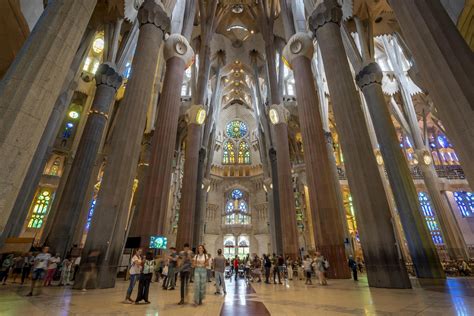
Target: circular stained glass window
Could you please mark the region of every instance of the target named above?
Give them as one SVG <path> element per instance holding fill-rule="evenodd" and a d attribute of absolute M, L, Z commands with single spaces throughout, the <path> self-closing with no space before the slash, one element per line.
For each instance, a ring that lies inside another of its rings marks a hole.
<path fill-rule="evenodd" d="M 230 122 L 229 122 L 226 127 L 226 133 L 228 137 L 233 138 L 241 138 L 247 135 L 248 129 L 247 125 L 242 121 L 238 120 L 234 120 Z"/>
<path fill-rule="evenodd" d="M 234 189 L 236 190 L 233 190 L 231 194 L 232 198 L 232 199 L 237 200 L 242 199 L 243 195 L 242 191 L 238 189 Z"/>

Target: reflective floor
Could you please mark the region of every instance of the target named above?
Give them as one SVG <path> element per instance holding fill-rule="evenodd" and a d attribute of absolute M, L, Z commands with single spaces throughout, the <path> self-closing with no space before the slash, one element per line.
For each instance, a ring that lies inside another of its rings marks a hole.
<path fill-rule="evenodd" d="M 179 288 L 173 291 L 165 291 L 156 283 L 152 284 L 150 292 L 150 305 L 132 305 L 122 303 L 128 283 L 118 279 L 115 289 L 78 291 L 56 286 L 44 289 L 40 295 L 33 297 L 26 297 L 29 287 L 10 284 L 0 287 L 0 315 L 153 315 L 296 315 L 300 316 L 307 315 L 474 315 L 474 278 L 466 278 L 448 279 L 445 284 L 431 285 L 420 285 L 417 280 L 413 280 L 414 289 L 407 290 L 369 289 L 366 279 L 362 277 L 358 283 L 348 280 L 330 280 L 328 287 L 322 287 L 317 285 L 307 286 L 304 281 L 294 280 L 282 285 L 275 284 L 253 283 L 248 285 L 243 281 L 227 280 L 227 296 L 214 295 L 215 290 L 213 283 L 209 283 L 206 297 L 202 306 L 195 307 L 190 303 L 183 305 L 177 305 L 179 298 Z M 193 284 L 190 284 L 190 291 L 188 295 L 188 303 L 192 298 Z M 132 298 L 136 295 L 134 291 Z"/>

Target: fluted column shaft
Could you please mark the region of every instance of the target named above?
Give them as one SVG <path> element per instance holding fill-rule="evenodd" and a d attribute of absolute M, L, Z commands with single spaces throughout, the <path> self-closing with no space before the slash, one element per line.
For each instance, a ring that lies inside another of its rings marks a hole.
<path fill-rule="evenodd" d="M 167 39 L 164 50 L 166 62 L 166 70 L 157 111 L 156 128 L 153 135 L 149 173 L 145 186 L 142 205 L 138 219 L 139 227 L 137 231 L 141 237 L 141 242 L 144 247 L 149 243 L 150 236 L 155 235 L 162 235 L 166 233 L 165 231 L 172 171 L 172 163 L 174 155 L 179 117 L 180 95 L 180 88 L 183 80 L 186 64 L 191 60 L 193 53 L 191 48 L 184 37 L 178 34 L 174 34 Z M 175 45 L 181 45 L 181 50 L 176 53 Z"/>
<path fill-rule="evenodd" d="M 71 247 L 74 235 L 71 232 L 75 230 L 83 205 L 86 200 L 86 195 L 90 178 L 91 178 L 102 137 L 107 121 L 107 114 L 111 105 L 114 100 L 115 94 L 122 82 L 122 77 L 118 75 L 114 68 L 107 64 L 103 64 L 98 67 L 95 77 L 97 88 L 91 108 L 66 183 L 58 207 L 58 211 L 47 240 L 52 249 L 63 257 L 65 256 Z"/>
<path fill-rule="evenodd" d="M 439 0 L 420 0 L 414 1 L 390 0 L 390 4 L 394 11 L 403 33 L 403 37 L 413 55 L 424 85 L 432 97 L 440 118 L 447 130 L 449 138 L 453 143 L 470 186 L 474 189 L 474 136 L 474 86 L 474 60 L 472 52 L 443 7 Z"/>
<path fill-rule="evenodd" d="M 388 175 L 388 178 L 403 225 L 408 244 L 411 249 L 412 257 L 417 272 L 422 265 L 426 270 L 433 269 L 428 275 L 439 277 L 443 276 L 441 264 L 426 224 L 422 216 L 417 193 L 412 177 L 405 158 L 400 148 L 398 138 L 388 108 L 386 104 L 381 85 L 383 75 L 379 65 L 374 62 L 363 67 L 356 76 L 356 81 L 361 90 L 364 95 L 374 128 Z"/>
<path fill-rule="evenodd" d="M 0 232 L 2 232 L 11 212 L 21 186 L 54 106 L 55 102 L 59 95 L 70 66 L 96 4 L 97 0 L 87 0 L 83 1 L 56 1 L 48 5 L 35 27 L 0 83 L 0 159 L 1 163 L 0 168 Z"/>
<path fill-rule="evenodd" d="M 331 263 L 331 267 L 328 271 L 328 276 L 332 278 L 350 278 L 350 272 L 347 265 L 344 242 L 344 232 L 341 215 L 339 211 L 335 180 L 331 172 L 332 166 L 330 160 L 318 104 L 318 98 L 311 68 L 311 60 L 314 50 L 311 38 L 306 33 L 297 33 L 289 41 L 284 51 L 285 56 L 292 66 L 294 72 L 299 121 L 303 139 L 304 151 L 304 157 L 309 195 L 313 232 L 317 248 L 326 256 Z M 295 45 L 301 45 L 301 50 L 295 49 Z"/>
<path fill-rule="evenodd" d="M 82 258 L 86 258 L 91 250 L 99 250 L 97 286 L 101 288 L 113 287 L 116 279 L 117 267 L 121 258 L 126 233 L 127 221 L 132 191 L 140 150 L 142 136 L 145 127 L 147 111 L 152 94 L 155 72 L 157 65 L 159 51 L 162 43 L 165 30 L 169 27 L 169 18 L 161 4 L 156 4 L 155 0 L 145 0 L 138 13 L 138 20 L 140 24 L 140 31 L 132 66 L 131 76 L 127 84 L 126 92 L 116 119 L 116 127 L 111 143 L 111 150 L 109 155 L 96 205 L 95 212 L 83 252 Z M 79 287 L 83 276 L 82 272 L 76 286 Z"/>
<path fill-rule="evenodd" d="M 309 20 L 309 24 L 318 41 L 320 47 L 338 131 L 345 158 L 345 163 L 349 184 L 356 208 L 356 216 L 368 274 L 369 285 L 376 287 L 406 288 L 410 286 L 405 267 L 402 261 L 398 256 L 393 228 L 391 224 L 391 214 L 373 152 L 363 112 L 360 103 L 360 99 L 355 88 L 352 76 L 342 41 L 339 24 L 342 17 L 342 12 L 336 0 L 325 0 L 315 10 Z"/>

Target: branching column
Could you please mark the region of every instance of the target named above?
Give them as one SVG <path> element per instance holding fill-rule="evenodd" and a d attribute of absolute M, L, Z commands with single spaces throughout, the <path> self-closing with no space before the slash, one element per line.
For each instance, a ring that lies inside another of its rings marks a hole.
<path fill-rule="evenodd" d="M 452 21 L 439 0 L 420 0 L 414 1 L 390 0 L 390 4 L 394 11 L 402 29 L 404 38 L 413 55 L 422 78 L 423 84 L 432 97 L 441 119 L 448 132 L 448 136 L 453 143 L 470 186 L 474 189 L 474 121 L 474 60 L 472 52 Z"/>
<path fill-rule="evenodd" d="M 376 287 L 403 288 L 410 287 L 404 263 L 399 257 L 392 225 L 390 211 L 377 166 L 359 97 L 354 84 L 342 41 L 339 24 L 342 17 L 342 12 L 336 0 L 324 0 L 315 10 L 309 20 L 309 25 L 316 37 L 320 47 L 338 131 L 345 158 L 345 163 L 350 187 L 356 208 L 356 214 L 365 261 L 367 266 L 369 285 Z"/>
<path fill-rule="evenodd" d="M 157 4 L 154 0 L 146 0 L 140 8 L 137 17 L 140 24 L 140 31 L 137 45 L 132 65 L 132 73 L 127 85 L 126 92 L 116 119 L 116 128 L 112 137 L 111 148 L 100 189 L 93 218 L 82 256 L 85 262 L 90 251 L 99 250 L 97 286 L 101 288 L 114 287 L 117 269 L 121 256 L 126 234 L 127 221 L 132 191 L 140 150 L 142 136 L 145 127 L 147 110 L 152 94 L 155 72 L 160 48 L 163 41 L 164 33 L 169 26 L 170 20 L 161 4 Z M 80 273 L 76 287 L 80 288 L 84 274 Z"/>
<path fill-rule="evenodd" d="M 48 244 L 63 257 L 64 257 L 70 248 L 72 243 L 73 237 L 71 233 L 75 230 L 83 205 L 86 200 L 86 195 L 89 182 L 93 171 L 103 132 L 107 122 L 107 117 L 110 106 L 114 100 L 116 92 L 122 83 L 122 78 L 116 71 L 113 65 L 105 63 L 98 67 L 95 77 L 97 87 L 93 102 L 76 153 L 75 157 L 58 206 L 58 211 L 48 238 Z"/>
<path fill-rule="evenodd" d="M 139 229 L 135 230 L 141 238 L 142 246 L 146 246 L 149 241 L 149 237 L 153 235 L 161 235 L 165 234 L 166 214 L 167 214 L 172 167 L 172 163 L 174 154 L 179 117 L 180 95 L 181 90 L 176 88 L 181 86 L 183 80 L 184 72 L 194 55 L 193 51 L 185 37 L 178 34 L 173 34 L 166 41 L 164 48 L 164 57 L 166 61 L 166 71 L 163 81 L 163 85 L 157 112 L 156 128 L 153 136 L 149 174 L 145 185 L 142 205 L 139 216 L 137 217 Z"/>
<path fill-rule="evenodd" d="M 335 180 L 331 172 L 332 167 L 330 160 L 318 104 L 318 98 L 311 68 L 311 60 L 314 52 L 314 48 L 311 37 L 305 33 L 297 33 L 290 38 L 283 52 L 286 60 L 291 64 L 294 72 L 300 126 L 303 138 L 305 164 L 306 168 L 306 176 L 308 185 L 313 232 L 317 248 L 326 256 L 331 263 L 331 267 L 328 271 L 328 275 L 333 278 L 350 278 L 350 272 L 347 266 L 344 242 L 344 230 L 342 223 L 341 213 L 339 212 Z"/>

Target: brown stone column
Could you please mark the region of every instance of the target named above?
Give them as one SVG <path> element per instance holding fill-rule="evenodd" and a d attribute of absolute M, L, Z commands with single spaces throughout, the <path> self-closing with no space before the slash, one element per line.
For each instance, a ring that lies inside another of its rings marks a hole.
<path fill-rule="evenodd" d="M 145 127 L 147 110 L 152 96 L 152 92 L 159 51 L 163 40 L 165 30 L 169 27 L 170 20 L 161 4 L 157 4 L 154 0 L 146 0 L 139 10 L 137 18 L 140 24 L 140 31 L 137 45 L 132 65 L 132 73 L 127 85 L 125 95 L 116 118 L 116 127 L 111 143 L 111 148 L 100 189 L 94 214 L 82 256 L 84 264 L 90 251 L 97 249 L 100 253 L 98 263 L 97 286 L 101 288 L 113 287 L 116 279 L 117 267 L 121 258 L 126 232 L 128 213 L 140 150 L 141 141 Z M 80 274 L 75 287 L 80 288 L 82 284 L 83 273 Z"/>
<path fill-rule="evenodd" d="M 276 161 L 278 177 L 278 188 L 279 204 L 281 227 L 281 231 L 277 231 L 276 234 L 282 234 L 282 241 L 283 255 L 295 258 L 299 256 L 298 236 L 296 222 L 296 213 L 295 204 L 292 181 L 291 165 L 290 160 L 288 138 L 288 125 L 289 111 L 281 104 L 278 105 L 274 104 L 269 108 L 269 116 L 274 126 L 276 151 Z"/>
<path fill-rule="evenodd" d="M 318 98 L 311 68 L 311 61 L 314 51 L 312 40 L 307 33 L 297 33 L 290 38 L 283 52 L 285 58 L 291 65 L 294 72 L 299 119 L 303 139 L 304 151 L 304 157 L 309 195 L 313 232 L 316 244 L 316 248 L 326 256 L 331 264 L 327 275 L 332 278 L 350 278 L 350 274 L 345 253 L 343 220 L 339 211 L 336 188 L 335 179 L 331 171 L 333 167 L 329 159 L 329 154 L 318 104 Z"/>
<path fill-rule="evenodd" d="M 441 119 L 455 148 L 470 186 L 474 188 L 474 120 L 474 60 L 472 52 L 443 7 L 439 0 L 419 0 L 415 1 L 389 0 L 390 4 L 394 11 L 402 29 L 404 38 L 413 55 L 424 85 L 432 97 Z"/>
<path fill-rule="evenodd" d="M 56 1 L 47 6 L 36 26 L 0 83 L 0 233 L 2 232 L 11 212 L 21 186 L 54 106 L 56 100 L 60 94 L 69 69 L 96 4 L 97 0 L 85 0 L 83 1 Z"/>
<path fill-rule="evenodd" d="M 192 49 L 185 38 L 178 34 L 173 34 L 166 41 L 164 48 L 164 57 L 166 61 L 166 71 L 163 81 L 163 85 L 157 112 L 156 128 L 153 137 L 149 173 L 147 177 L 147 181 L 145 185 L 142 206 L 139 211 L 137 231 L 141 237 L 142 246 L 148 246 L 150 236 L 155 235 L 161 235 L 165 234 L 166 218 L 168 207 L 169 194 L 172 169 L 172 163 L 174 155 L 179 115 L 180 98 L 181 86 L 183 79 L 185 69 L 189 64 L 194 54 Z"/>
<path fill-rule="evenodd" d="M 408 244 L 412 254 L 412 258 L 417 274 L 420 267 L 425 267 L 422 269 L 432 269 L 431 275 L 438 277 L 443 277 L 444 273 L 430 234 L 424 220 L 418 198 L 417 192 L 409 169 L 405 158 L 401 150 L 396 132 L 383 93 L 381 84 L 383 75 L 379 66 L 374 61 L 363 67 L 356 76 L 356 82 L 363 92 L 369 111 L 380 148 L 381 153 L 386 167 L 388 177 L 400 217 L 403 224 L 404 230 Z"/>
<path fill-rule="evenodd" d="M 309 24 L 318 41 L 320 47 L 338 131 L 345 158 L 345 164 L 350 187 L 356 208 L 356 216 L 368 274 L 369 285 L 376 287 L 404 288 L 411 287 L 403 261 L 399 257 L 392 225 L 390 211 L 370 141 L 364 115 L 361 108 L 359 95 L 356 91 L 342 41 L 339 24 L 342 17 L 342 12 L 336 0 L 325 0 L 316 8 L 309 20 Z"/>
<path fill-rule="evenodd" d="M 54 252 L 60 253 L 61 257 L 65 257 L 72 245 L 73 237 L 72 233 L 75 229 L 80 216 L 83 205 L 86 200 L 86 195 L 89 182 L 91 178 L 102 137 L 107 121 L 109 109 L 114 99 L 117 90 L 122 83 L 122 77 L 115 71 L 115 67 L 106 63 L 99 66 L 95 75 L 97 89 L 94 98 L 74 159 L 73 163 L 66 182 L 58 207 L 57 214 L 46 242 L 52 247 Z"/>
<path fill-rule="evenodd" d="M 196 195 L 200 190 L 200 184 L 197 183 L 198 175 L 198 165 L 201 140 L 202 123 L 204 122 L 205 115 L 204 108 L 199 105 L 194 105 L 186 112 L 187 128 L 187 132 L 185 150 L 184 174 L 181 192 L 181 196 L 176 243 L 177 249 L 182 249 L 185 242 L 195 246 L 194 242 L 194 227 L 196 204 Z"/>

